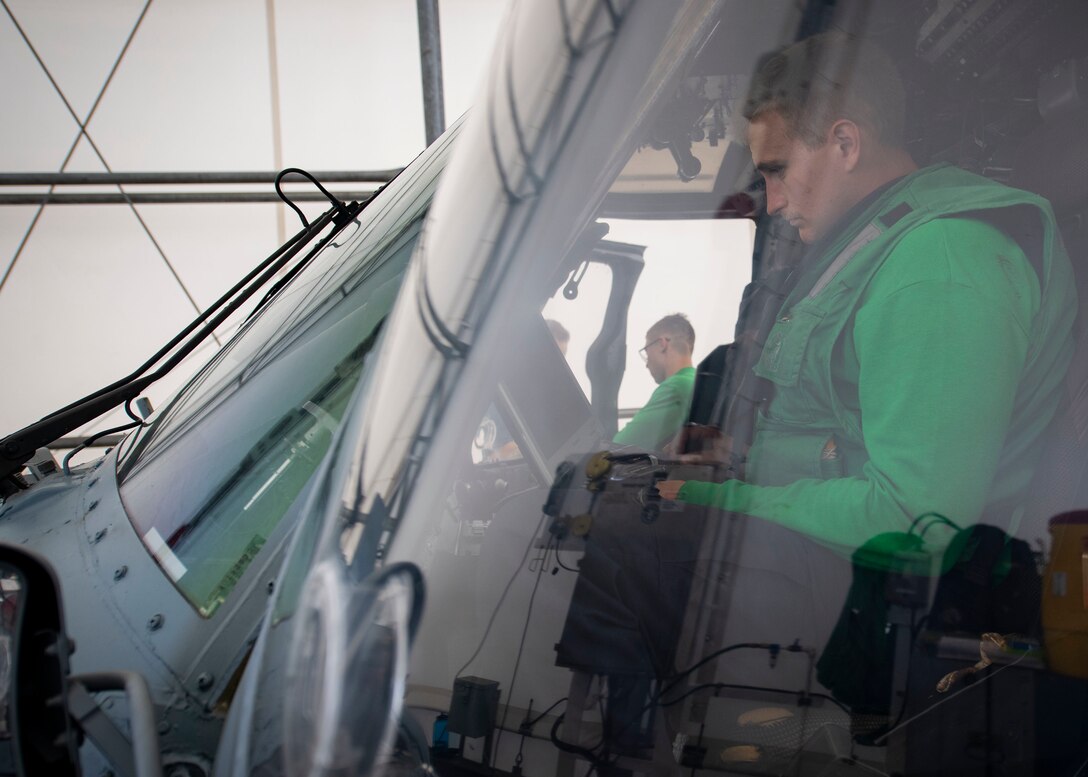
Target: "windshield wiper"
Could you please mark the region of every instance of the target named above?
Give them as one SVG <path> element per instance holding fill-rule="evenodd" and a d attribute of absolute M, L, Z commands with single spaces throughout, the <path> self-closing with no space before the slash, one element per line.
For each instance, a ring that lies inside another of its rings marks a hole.
<path fill-rule="evenodd" d="M 135 399 L 150 385 L 173 369 L 235 311 L 267 283 L 290 261 L 331 224 L 333 229 L 288 273 L 292 278 L 375 198 L 344 204 L 318 185 L 334 204 L 311 224 L 303 218 L 304 228 L 256 267 L 132 373 L 56 411 L 0 440 L 0 496 L 27 487 L 18 474 L 39 448 L 47 446 L 59 438 L 110 410 Z M 148 370 L 169 355 L 168 359 L 157 369 L 148 374 Z M 256 308 L 262 307 L 271 297 L 267 294 Z"/>

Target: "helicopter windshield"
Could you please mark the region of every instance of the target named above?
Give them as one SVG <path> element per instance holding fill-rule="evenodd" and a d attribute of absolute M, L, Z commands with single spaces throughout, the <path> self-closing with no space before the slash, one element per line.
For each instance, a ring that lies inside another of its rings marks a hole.
<path fill-rule="evenodd" d="M 329 446 L 395 297 L 455 131 L 433 146 L 389 186 L 380 197 L 267 306 L 157 415 L 153 423 L 124 451 L 120 466 L 121 496 L 138 533 L 169 576 L 201 614 L 209 617 L 225 600 L 267 542 L 285 536 L 284 516 L 297 513 L 297 502 Z"/>

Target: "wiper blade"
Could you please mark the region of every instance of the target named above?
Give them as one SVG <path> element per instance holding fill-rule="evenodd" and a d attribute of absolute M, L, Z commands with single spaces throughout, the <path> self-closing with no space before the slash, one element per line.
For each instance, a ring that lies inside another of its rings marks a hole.
<path fill-rule="evenodd" d="M 352 222 L 370 200 L 347 204 L 334 200 L 334 205 L 263 261 L 164 346 L 129 375 L 44 417 L 38 421 L 0 440 L 0 481 L 9 480 L 19 472 L 37 449 L 48 445 L 69 432 L 122 404 L 138 397 L 142 391 L 174 368 L 236 310 L 271 279 L 331 223 L 334 229 L 299 263 L 302 267 L 348 224 Z M 146 372 L 170 354 L 169 358 L 155 372 Z M 16 482 L 16 489 L 26 485 Z"/>

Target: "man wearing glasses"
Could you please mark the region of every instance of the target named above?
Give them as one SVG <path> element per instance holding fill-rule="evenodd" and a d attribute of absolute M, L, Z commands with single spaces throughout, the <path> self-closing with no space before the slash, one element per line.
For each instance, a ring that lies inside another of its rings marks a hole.
<path fill-rule="evenodd" d="M 614 438 L 614 442 L 650 450 L 658 450 L 676 436 L 687 418 L 691 405 L 695 376 L 692 359 L 695 334 L 692 326 L 684 314 L 671 314 L 656 322 L 647 332 L 645 346 L 638 352 L 654 380 L 658 385 L 648 402 Z"/>

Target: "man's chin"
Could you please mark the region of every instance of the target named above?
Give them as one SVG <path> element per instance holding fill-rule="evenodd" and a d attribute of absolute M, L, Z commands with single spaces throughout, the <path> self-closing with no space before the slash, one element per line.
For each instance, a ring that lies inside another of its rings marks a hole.
<path fill-rule="evenodd" d="M 785 220 L 791 227 L 797 231 L 801 241 L 807 244 L 813 242 L 815 239 L 811 228 L 803 218 L 792 218 L 786 217 Z"/>

